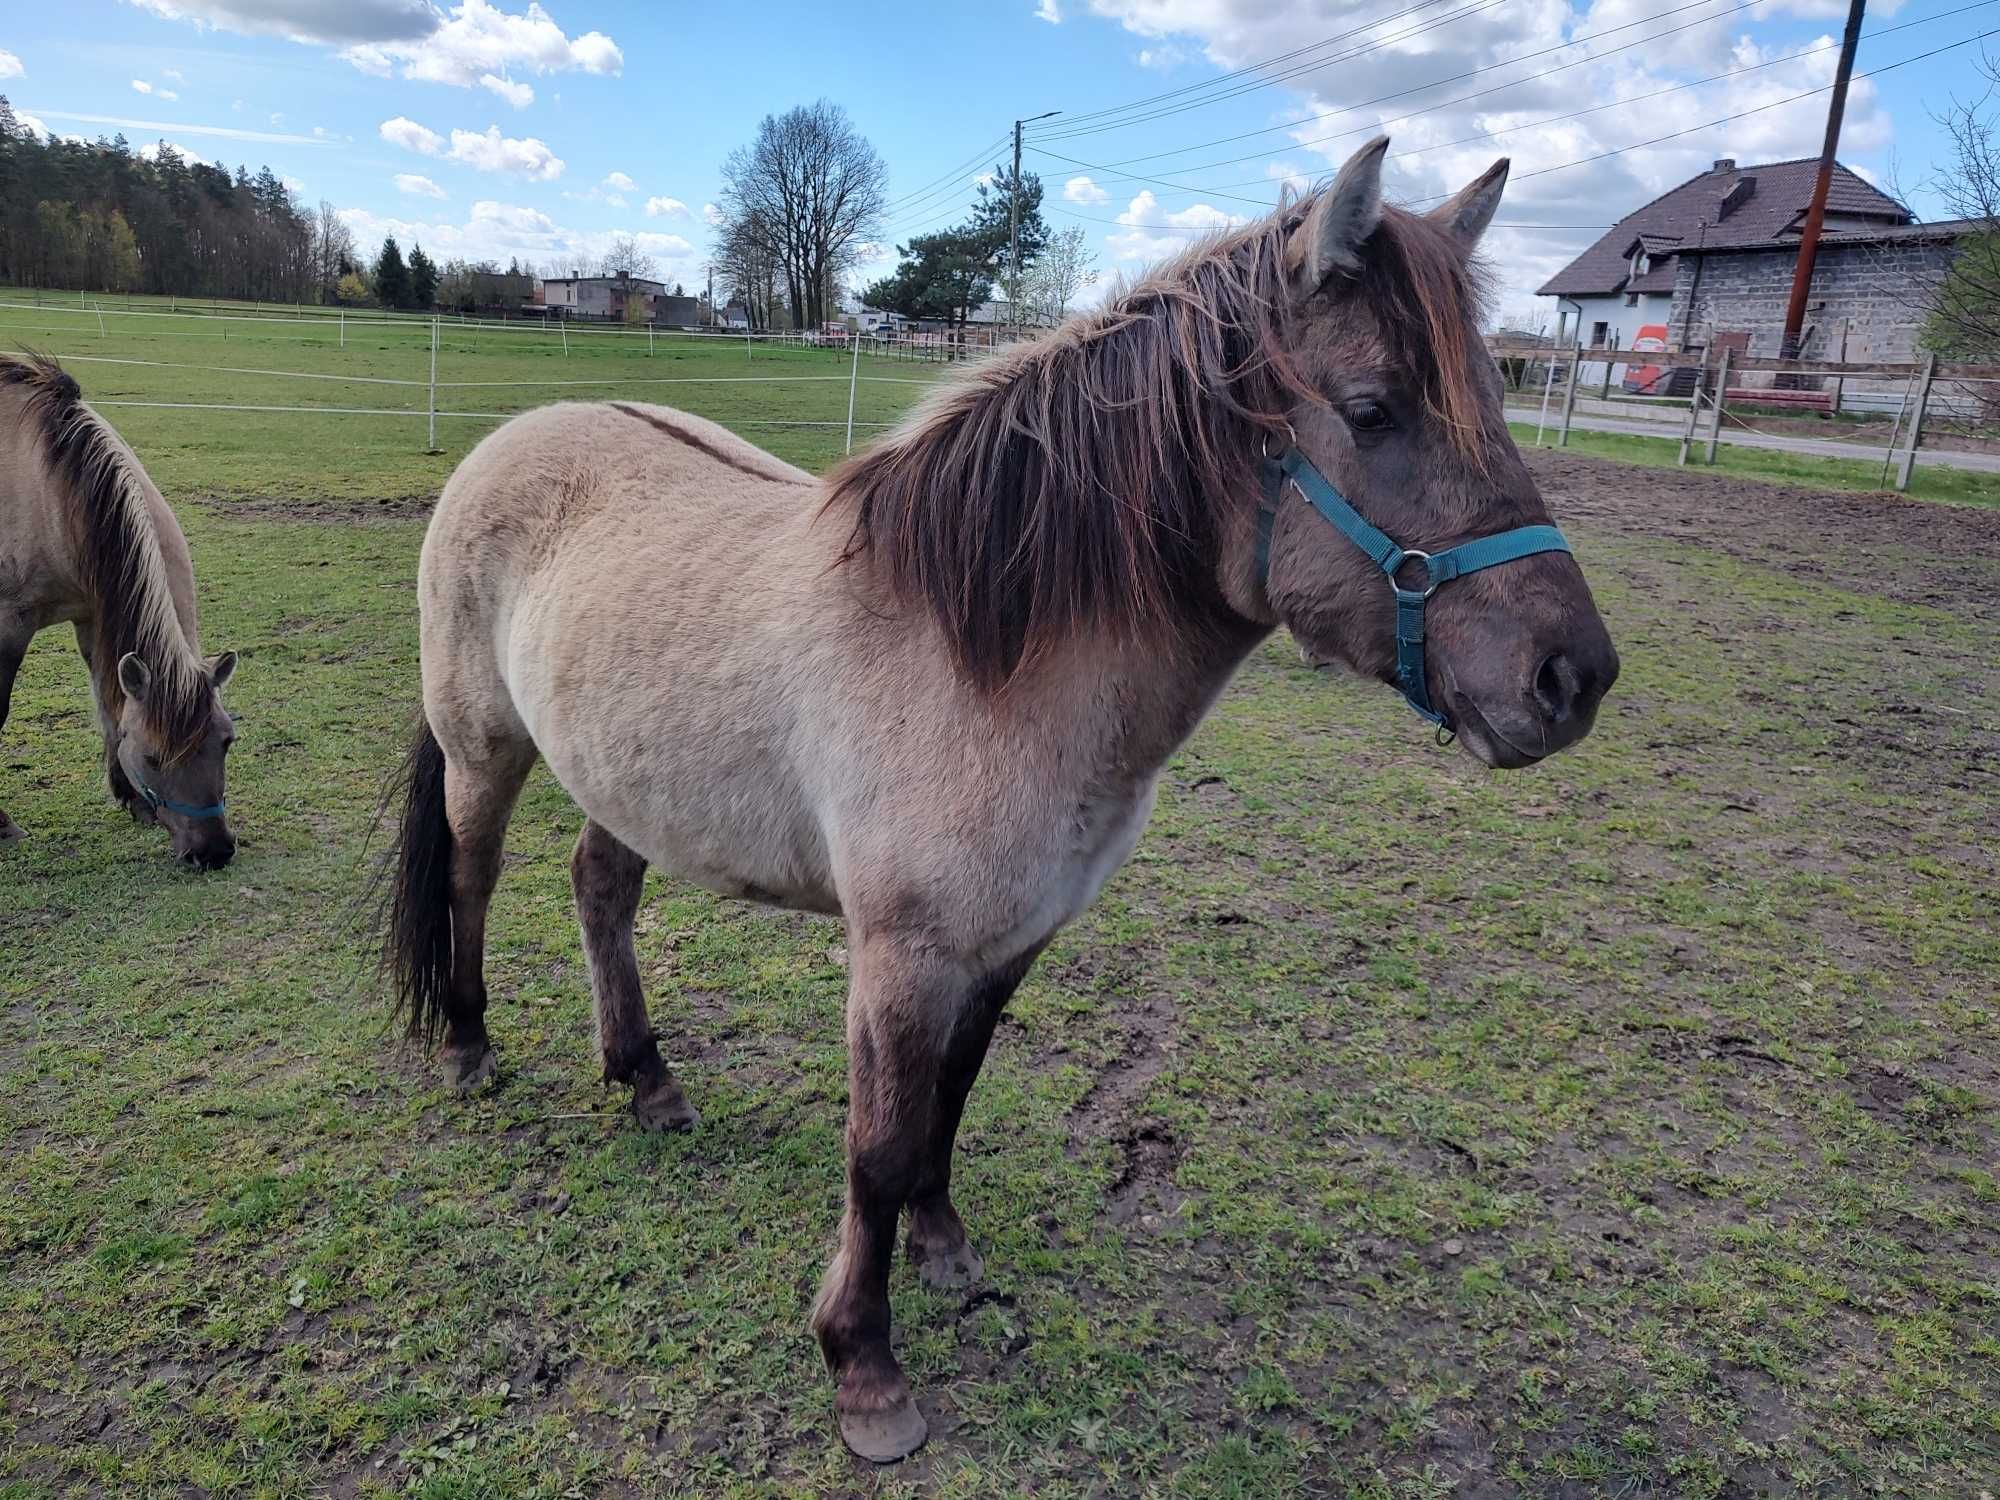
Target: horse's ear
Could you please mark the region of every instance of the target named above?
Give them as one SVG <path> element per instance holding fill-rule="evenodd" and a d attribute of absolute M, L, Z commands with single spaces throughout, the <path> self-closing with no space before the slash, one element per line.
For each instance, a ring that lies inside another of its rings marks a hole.
<path fill-rule="evenodd" d="M 119 661 L 117 670 L 120 687 L 126 697 L 136 702 L 144 702 L 150 688 L 152 677 L 151 669 L 137 654 L 128 652 Z"/>
<path fill-rule="evenodd" d="M 1427 216 L 1454 237 L 1468 253 L 1475 247 L 1498 209 L 1510 170 L 1510 159 L 1501 158 L 1483 174 Z"/>
<path fill-rule="evenodd" d="M 1352 274 L 1360 268 L 1360 250 L 1381 221 L 1381 167 L 1390 139 L 1381 135 L 1360 149 L 1344 164 L 1331 186 L 1319 193 L 1304 222 L 1293 232 L 1288 251 L 1295 293 L 1303 296 L 1316 292 L 1336 273 Z"/>
<path fill-rule="evenodd" d="M 238 660 L 237 655 L 234 651 L 225 651 L 215 658 L 208 666 L 208 673 L 213 689 L 219 692 L 230 680 L 236 668 Z"/>

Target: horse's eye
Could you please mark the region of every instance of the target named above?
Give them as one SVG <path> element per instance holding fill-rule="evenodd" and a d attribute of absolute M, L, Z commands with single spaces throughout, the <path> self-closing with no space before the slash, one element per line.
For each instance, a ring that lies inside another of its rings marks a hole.
<path fill-rule="evenodd" d="M 1352 429 L 1358 432 L 1382 432 L 1392 429 L 1395 424 L 1392 416 L 1386 407 L 1379 402 L 1371 400 L 1361 400 L 1353 403 L 1346 408 L 1346 417 Z"/>

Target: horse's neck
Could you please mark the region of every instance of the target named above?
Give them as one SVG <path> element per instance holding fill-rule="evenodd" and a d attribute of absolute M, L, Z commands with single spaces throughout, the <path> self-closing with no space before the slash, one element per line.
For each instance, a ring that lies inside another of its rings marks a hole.
<path fill-rule="evenodd" d="M 128 452 L 122 454 L 124 496 L 118 501 L 117 524 L 122 535 L 107 546 L 100 543 L 100 555 L 117 559 L 115 571 L 124 587 L 99 581 L 93 589 L 93 569 L 82 555 L 75 558 L 76 574 L 87 612 L 94 621 L 123 617 L 131 625 L 114 633 L 153 659 L 147 662 L 155 671 L 170 670 L 183 674 L 200 672 L 199 635 L 191 557 L 177 521 Z M 102 697 L 116 702 L 118 660 L 99 660 L 95 652 L 90 663 Z M 83 506 L 85 498 L 77 495 L 71 502 Z M 80 538 L 83 547 L 93 542 Z"/>

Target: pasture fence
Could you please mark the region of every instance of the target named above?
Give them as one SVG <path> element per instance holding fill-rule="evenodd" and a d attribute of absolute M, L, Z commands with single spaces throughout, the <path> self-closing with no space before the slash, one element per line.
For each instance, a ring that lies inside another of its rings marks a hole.
<path fill-rule="evenodd" d="M 928 387 L 936 375 L 881 374 L 877 362 L 914 361 L 942 365 L 991 356 L 993 345 L 960 339 L 749 333 L 610 327 L 570 328 L 562 319 L 550 324 L 496 323 L 438 315 L 420 321 L 401 317 L 279 316 L 258 310 L 115 308 L 86 297 L 73 306 L 0 298 L 0 344 L 18 346 L 37 334 L 56 334 L 67 347 L 49 350 L 67 363 L 166 373 L 172 389 L 92 395 L 93 407 L 425 420 L 423 452 L 438 453 L 438 421 L 500 422 L 539 403 L 531 398 L 510 411 L 455 405 L 456 393 L 644 392 L 652 389 L 754 387 L 795 394 L 809 387 L 846 387 L 844 417 L 808 416 L 781 406 L 753 415 L 731 414 L 730 426 L 841 431 L 843 451 L 852 453 L 855 435 L 894 426 L 862 413 L 859 397 L 864 388 Z M 346 363 L 351 334 L 365 335 L 394 358 L 404 333 L 422 336 L 408 351 L 423 362 L 407 377 L 332 368 L 296 369 L 274 363 L 238 364 L 87 352 L 87 343 L 112 337 L 106 319 L 146 320 L 125 325 L 147 343 L 159 338 L 213 337 L 225 344 L 235 324 L 238 339 L 317 344 L 316 362 Z M 568 358 L 573 331 L 579 355 L 652 356 L 663 347 L 687 351 L 743 348 L 750 370 L 742 374 L 616 374 L 506 378 L 451 378 L 453 352 L 479 357 L 548 352 L 551 337 Z M 343 385 L 383 391 L 381 402 L 208 399 L 202 386 L 217 379 Z M 778 357 L 776 369 L 757 369 L 759 349 Z M 199 319 L 203 327 L 163 326 L 160 320 Z M 822 355 L 835 362 L 823 373 L 805 373 Z M 72 314 L 68 324 L 20 320 Z"/>
<path fill-rule="evenodd" d="M 1831 457 L 1882 458 L 1882 483 L 1907 491 L 1921 451 L 2000 455 L 2000 365 L 1943 361 L 1930 354 L 1915 362 L 1754 357 L 1727 345 L 1682 354 L 1507 339 L 1489 339 L 1488 349 L 1502 373 L 1518 419 L 1523 402 L 1536 400 L 1536 443 L 1566 448 L 1579 419 L 1601 430 L 1678 440 L 1677 464 L 1684 467 L 1696 456 L 1712 466 L 1727 432 L 1755 445 Z"/>

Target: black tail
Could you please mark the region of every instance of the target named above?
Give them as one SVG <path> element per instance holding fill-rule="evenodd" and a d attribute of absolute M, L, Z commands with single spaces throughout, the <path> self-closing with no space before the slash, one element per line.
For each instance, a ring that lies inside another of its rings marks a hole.
<path fill-rule="evenodd" d="M 384 873 L 389 882 L 381 961 L 393 980 L 397 1013 L 406 1018 L 409 1034 L 433 1044 L 443 1028 L 452 970 L 452 939 L 450 875 L 451 834 L 446 812 L 444 754 L 427 721 L 420 721 L 411 750 L 384 794 L 384 809 L 402 801 L 401 824 Z"/>

